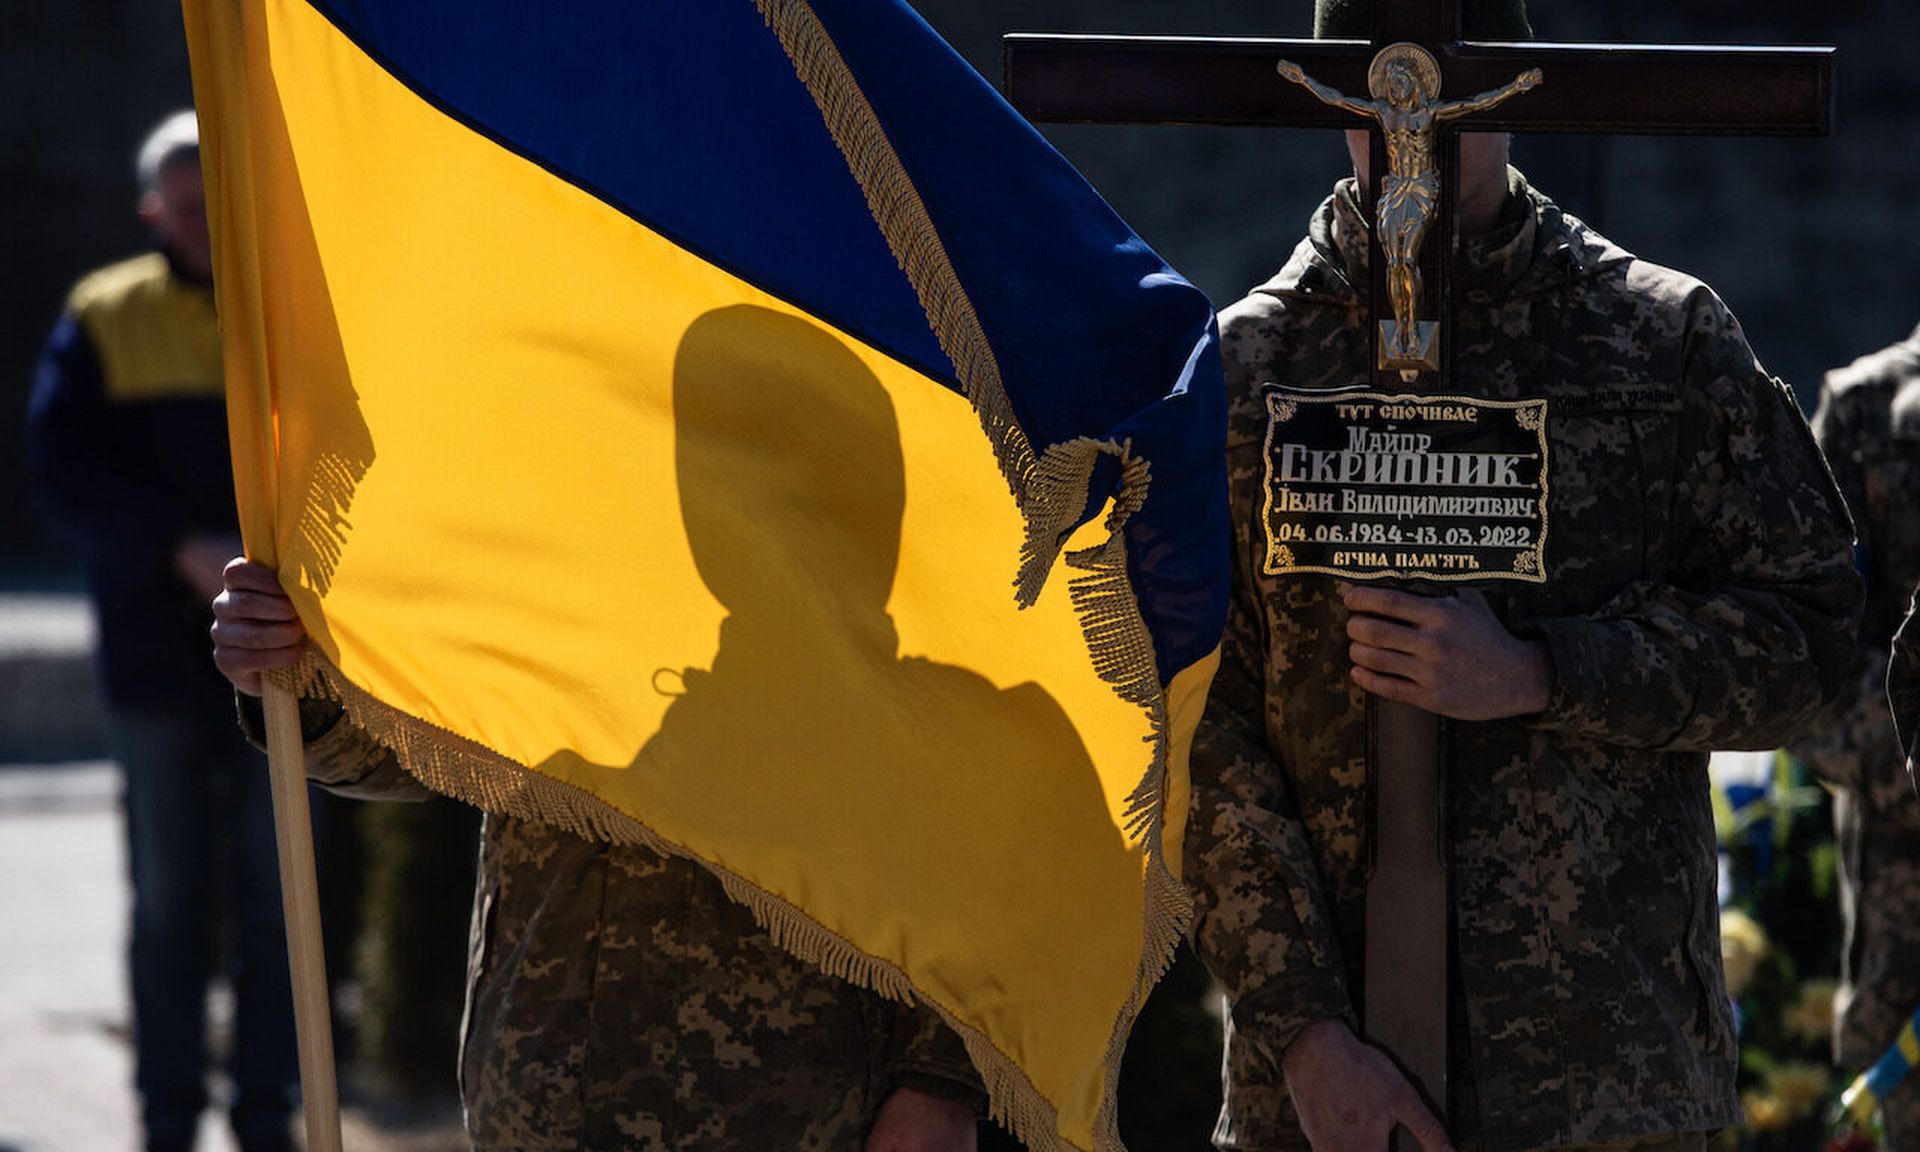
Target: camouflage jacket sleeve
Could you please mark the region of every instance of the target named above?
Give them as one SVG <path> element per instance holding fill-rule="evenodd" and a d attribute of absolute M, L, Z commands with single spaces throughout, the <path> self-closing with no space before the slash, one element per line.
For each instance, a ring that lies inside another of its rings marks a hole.
<path fill-rule="evenodd" d="M 1898 741 L 1886 696 L 1888 653 L 1885 628 L 1874 628 L 1871 618 L 1857 636 L 1849 682 L 1809 736 L 1789 748 L 1823 778 L 1843 787 L 1859 788 L 1869 764 L 1899 762 Z M 1869 595 L 1879 599 L 1885 592 L 1875 588 L 1870 558 L 1878 553 L 1876 537 L 1882 532 L 1869 511 L 1866 473 L 1870 466 L 1861 449 L 1875 434 L 1864 408 L 1870 395 L 1862 389 L 1835 390 L 1831 376 L 1824 383 L 1812 425 L 1815 438 L 1826 457 L 1840 493 L 1854 517 L 1856 562 L 1868 584 Z"/>
<path fill-rule="evenodd" d="M 1538 727 L 1617 746 L 1691 751 L 1777 747 L 1804 731 L 1820 708 L 1843 691 L 1862 592 L 1851 558 L 1846 512 L 1791 395 L 1756 362 L 1734 318 L 1710 291 L 1697 285 L 1684 300 L 1686 323 L 1679 370 L 1678 475 L 1672 510 L 1672 558 L 1661 578 L 1635 581 L 1590 615 L 1541 619 L 1533 625 L 1552 650 L 1558 681 L 1549 708 L 1533 721 Z"/>
<path fill-rule="evenodd" d="M 1201 958 L 1227 991 L 1235 1044 L 1258 1058 L 1266 1082 L 1281 1090 L 1279 1058 L 1300 1028 L 1320 1018 L 1354 1019 L 1332 915 L 1287 781 L 1265 739 L 1265 648 L 1241 567 L 1237 563 L 1221 660 L 1191 757 L 1192 800 L 1184 851 L 1184 870 L 1196 898 L 1195 945 Z"/>
<path fill-rule="evenodd" d="M 361 800 L 422 801 L 435 795 L 402 768 L 392 751 L 346 720 L 342 706 L 333 700 L 302 697 L 299 704 L 308 779 L 340 795 Z M 260 749 L 266 749 L 264 710 L 258 698 L 236 693 L 239 723 L 247 739 Z"/>
<path fill-rule="evenodd" d="M 892 1033 L 886 1050 L 884 1076 L 890 1088 L 908 1088 L 962 1103 L 979 1116 L 986 1116 L 987 1100 L 984 1082 L 971 1061 L 958 1034 L 923 1002 L 908 1006 L 896 1006 L 892 1014 Z"/>

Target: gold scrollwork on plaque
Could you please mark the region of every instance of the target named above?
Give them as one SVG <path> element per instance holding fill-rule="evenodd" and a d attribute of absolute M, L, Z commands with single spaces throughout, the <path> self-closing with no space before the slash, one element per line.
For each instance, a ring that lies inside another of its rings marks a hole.
<path fill-rule="evenodd" d="M 1395 318 L 1382 322 L 1381 367 L 1399 370 L 1403 379 L 1411 383 L 1421 371 L 1437 371 L 1437 323 L 1417 320 L 1422 291 L 1420 252 L 1440 203 L 1440 175 L 1436 161 L 1436 130 L 1439 124 L 1491 108 L 1542 83 L 1542 71 L 1531 68 L 1506 85 L 1466 99 L 1442 102 L 1440 68 L 1433 55 L 1416 44 L 1402 42 L 1383 47 L 1369 66 L 1368 83 L 1371 100 L 1355 98 L 1308 77 L 1297 63 L 1283 59 L 1277 63 L 1277 73 L 1332 106 L 1378 122 L 1385 140 L 1388 168 L 1381 181 L 1376 217 L 1376 237 L 1387 262 L 1387 285 Z"/>
<path fill-rule="evenodd" d="M 1344 390 L 1322 391 L 1267 384 L 1261 392 L 1269 416 L 1263 447 L 1263 498 L 1258 525 L 1264 542 L 1263 575 L 1324 574 L 1352 580 L 1517 581 L 1540 584 L 1547 579 L 1545 549 L 1549 528 L 1548 401 Z"/>

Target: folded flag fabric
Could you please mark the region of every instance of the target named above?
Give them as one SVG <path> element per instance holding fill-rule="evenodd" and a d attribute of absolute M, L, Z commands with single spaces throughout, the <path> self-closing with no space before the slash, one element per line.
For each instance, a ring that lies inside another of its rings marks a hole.
<path fill-rule="evenodd" d="M 1884 1102 L 1920 1065 L 1920 1007 L 1914 1013 L 1901 1028 L 1892 1046 L 1874 1066 L 1859 1075 L 1842 1094 L 1840 1105 L 1843 1114 L 1862 1124 L 1868 1123 Z"/>
<path fill-rule="evenodd" d="M 931 1003 L 963 1036 L 1001 1116 L 1034 1148 L 1117 1148 L 1113 1083 L 1128 1027 L 1188 915 L 1176 875 L 1186 749 L 1217 654 L 1228 568 L 1222 393 L 1211 311 L 907 5 L 890 0 L 588 0 L 559 7 L 484 0 L 184 0 L 207 169 L 242 521 L 249 554 L 278 568 L 311 636 L 298 690 L 332 695 L 428 785 L 486 808 L 690 857 L 712 869 L 793 952 L 884 993 Z"/>

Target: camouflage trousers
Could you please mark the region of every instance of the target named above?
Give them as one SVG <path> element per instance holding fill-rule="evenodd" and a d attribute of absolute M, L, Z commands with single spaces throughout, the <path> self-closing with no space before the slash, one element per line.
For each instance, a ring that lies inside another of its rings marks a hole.
<path fill-rule="evenodd" d="M 526 822 L 493 816 L 484 833 L 462 1076 L 469 1135 L 476 1152 L 762 1152 L 849 1152 L 858 1149 L 882 1099 L 896 1082 L 929 1090 L 972 1073 L 958 1039 L 931 1012 L 912 1012 L 787 956 L 705 869 L 640 848 L 594 844 Z"/>
<path fill-rule="evenodd" d="M 1702 1152 L 1707 1146 L 1708 1134 L 1703 1132 L 1663 1133 L 1598 1144 L 1561 1145 L 1555 1152 Z M 1478 1142 L 1469 1141 L 1458 1145 L 1459 1152 L 1482 1152 Z"/>
<path fill-rule="evenodd" d="M 1710 1134 L 1703 1132 L 1662 1133 L 1596 1144 L 1561 1145 L 1554 1148 L 1551 1152 L 1705 1152 Z M 1455 1143 L 1457 1152 L 1484 1152 L 1485 1145 L 1476 1139 L 1466 1139 Z M 1310 1148 L 1304 1136 L 1299 1136 L 1297 1140 L 1273 1152 L 1310 1152 Z M 1896 1144 L 1886 1152 L 1903 1152 Z"/>
<path fill-rule="evenodd" d="M 1251 1109 L 1244 1099 L 1238 1110 L 1225 1108 L 1211 1136 L 1214 1146 L 1227 1152 L 1314 1152 L 1299 1124 L 1288 1087 L 1283 1083 L 1251 1093 L 1243 1084 L 1228 1087 L 1259 1103 Z M 1608 1141 L 1528 1146 L 1536 1152 L 1707 1152 L 1713 1131 L 1668 1131 Z M 1448 1133 L 1457 1152 L 1486 1152 L 1488 1145 L 1484 1139 L 1471 1082 L 1459 1075 L 1453 1081 L 1452 1109 L 1447 1120 Z M 1242 1127 L 1250 1114 L 1256 1118 L 1257 1131 Z M 1123 1124 L 1127 1115 L 1127 1101 L 1122 1101 Z M 1468 1066 L 1463 1056 L 1457 1066 Z M 1905 1152 L 1920 1152 L 1919 1146 Z"/>
<path fill-rule="evenodd" d="M 1920 1152 L 1920 1073 L 1916 1073 L 1896 1089 L 1883 1104 L 1884 1138 L 1882 1152 Z"/>

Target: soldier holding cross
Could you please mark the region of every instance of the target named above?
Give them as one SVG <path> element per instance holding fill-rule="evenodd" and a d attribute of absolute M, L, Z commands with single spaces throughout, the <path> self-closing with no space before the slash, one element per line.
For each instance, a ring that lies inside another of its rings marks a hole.
<path fill-rule="evenodd" d="M 1709 749 L 1783 744 L 1844 684 L 1859 593 L 1845 511 L 1790 393 L 1760 365 L 1728 308 L 1700 281 L 1638 259 L 1568 215 L 1508 166 L 1505 134 L 1462 134 L 1458 226 L 1445 405 L 1418 409 L 1392 396 L 1362 404 L 1378 364 L 1369 317 L 1368 135 L 1349 136 L 1359 179 L 1339 183 L 1280 274 L 1221 315 L 1231 406 L 1228 451 L 1236 527 L 1234 593 L 1221 669 L 1193 757 L 1194 808 L 1186 839 L 1187 876 L 1200 893 L 1197 945 L 1230 995 L 1227 1096 L 1215 1142 L 1225 1149 L 1381 1150 L 1397 1124 L 1429 1152 L 1445 1149 L 1694 1149 L 1735 1118 L 1735 1034 L 1719 959 L 1714 841 L 1706 772 Z M 1439 714 L 1449 930 L 1444 1084 L 1426 1099 L 1388 1054 L 1360 1039 L 1362 925 L 1391 920 L 1365 908 L 1381 847 L 1372 831 L 1380 784 L 1370 718 L 1384 698 Z M 1505 492 L 1385 490 L 1399 474 L 1468 475 L 1451 460 L 1497 449 L 1534 465 Z M 1530 35 L 1518 3 L 1465 6 L 1468 37 L 1516 41 Z M 1320 0 L 1317 35 L 1366 38 L 1371 14 L 1349 0 Z M 1463 445 L 1444 468 L 1409 459 L 1445 433 Z M 1302 446 L 1307 410 L 1324 408 L 1322 442 Z M 1309 491 L 1280 462 L 1319 460 Z"/>

